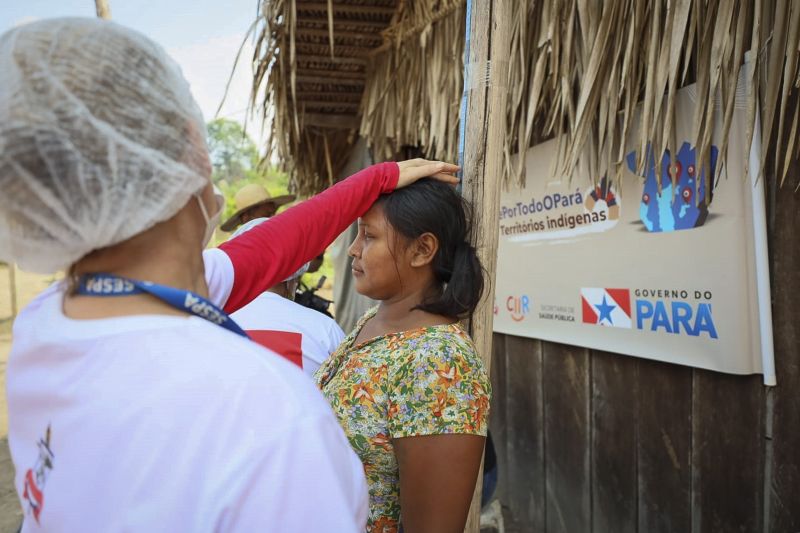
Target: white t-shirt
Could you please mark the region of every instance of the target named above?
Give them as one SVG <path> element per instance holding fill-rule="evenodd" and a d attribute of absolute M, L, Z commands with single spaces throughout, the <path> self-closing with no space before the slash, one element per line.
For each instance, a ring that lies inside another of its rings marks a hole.
<path fill-rule="evenodd" d="M 227 301 L 232 291 L 235 273 L 233 265 L 227 254 L 218 248 L 211 248 L 203 251 L 203 256 L 205 276 L 209 292 L 209 300 L 219 307 L 223 307 Z"/>
<path fill-rule="evenodd" d="M 252 339 L 297 363 L 301 363 L 302 370 L 311 377 L 324 361 L 339 345 L 345 338 L 344 332 L 333 319 L 271 292 L 265 292 L 249 304 L 231 315 L 240 327 L 249 333 Z M 293 348 L 290 338 L 288 354 L 269 341 L 273 332 L 286 332 L 299 334 L 300 346 L 296 347 L 302 354 L 302 359 L 293 357 Z"/>
<path fill-rule="evenodd" d="M 367 490 L 362 467 L 325 400 L 298 368 L 247 340 L 200 318 L 162 315 L 146 315 L 94 320 L 74 320 L 62 315 L 62 286 L 54 285 L 32 302 L 15 320 L 14 341 L 7 369 L 10 450 L 16 469 L 15 481 L 25 513 L 24 531 L 158 532 L 265 531 L 287 532 L 334 531 L 364 531 L 367 511 Z M 224 294 L 229 288 L 211 283 L 213 295 Z"/>

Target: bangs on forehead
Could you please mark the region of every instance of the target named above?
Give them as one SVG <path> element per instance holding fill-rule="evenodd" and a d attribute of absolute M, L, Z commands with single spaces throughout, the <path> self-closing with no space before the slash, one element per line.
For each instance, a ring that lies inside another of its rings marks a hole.
<path fill-rule="evenodd" d="M 382 205 L 377 202 L 372 205 L 368 211 L 358 219 L 358 225 L 360 226 L 364 225 L 377 226 L 390 225 Z"/>

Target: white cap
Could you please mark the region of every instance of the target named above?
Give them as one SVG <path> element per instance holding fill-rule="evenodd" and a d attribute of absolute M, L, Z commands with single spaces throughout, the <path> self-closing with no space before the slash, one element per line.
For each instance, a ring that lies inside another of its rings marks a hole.
<path fill-rule="evenodd" d="M 0 36 L 0 237 L 0 260 L 18 263 L 23 269 L 46 273 L 64 269 L 93 250 L 120 243 L 173 216 L 209 182 L 211 170 L 202 115 L 177 64 L 155 43 L 133 30 L 99 19 L 64 18 L 34 22 L 11 30 Z"/>

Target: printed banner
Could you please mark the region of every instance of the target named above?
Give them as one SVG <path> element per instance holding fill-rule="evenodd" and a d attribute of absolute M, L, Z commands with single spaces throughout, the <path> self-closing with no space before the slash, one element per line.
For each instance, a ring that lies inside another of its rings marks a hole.
<path fill-rule="evenodd" d="M 696 167 L 696 148 L 690 144 L 695 110 L 694 86 L 679 91 L 676 103 L 678 151 L 674 154 L 666 153 L 657 158 L 647 147 L 644 175 L 637 175 L 637 146 L 626 151 L 626 173 L 620 182 L 582 174 L 560 181 L 550 176 L 557 141 L 537 145 L 527 152 L 527 186 L 502 193 L 500 213 L 500 233 L 494 323 L 494 331 L 738 374 L 763 372 L 754 244 L 753 184 L 746 174 L 750 152 L 746 137 L 744 102 L 736 102 L 725 169 L 716 184 L 705 185 L 719 165 L 719 124 L 705 171 Z M 663 169 L 659 187 L 655 165 Z"/>

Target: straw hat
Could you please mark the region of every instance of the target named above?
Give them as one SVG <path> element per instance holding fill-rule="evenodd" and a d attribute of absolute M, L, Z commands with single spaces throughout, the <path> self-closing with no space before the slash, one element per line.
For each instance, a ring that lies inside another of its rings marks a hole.
<path fill-rule="evenodd" d="M 237 212 L 233 215 L 220 226 L 223 231 L 229 232 L 235 229 L 241 222 L 242 215 L 247 211 L 266 204 L 272 204 L 277 211 L 278 207 L 296 200 L 294 195 L 284 195 L 272 198 L 266 188 L 258 184 L 248 184 L 240 189 L 233 198 Z"/>

